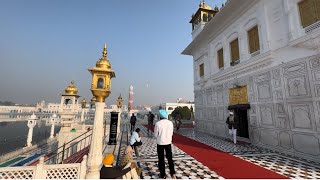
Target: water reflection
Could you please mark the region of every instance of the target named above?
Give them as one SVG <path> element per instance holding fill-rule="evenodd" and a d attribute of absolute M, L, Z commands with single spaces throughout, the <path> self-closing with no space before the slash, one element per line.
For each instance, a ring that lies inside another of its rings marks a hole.
<path fill-rule="evenodd" d="M 28 130 L 29 130 L 27 126 L 27 121 L 19 121 L 15 122 L 0 122 L 0 155 L 3 154 L 22 148 L 26 145 Z M 35 144 L 47 139 L 50 137 L 51 126 L 52 125 L 45 122 L 47 121 L 43 120 L 38 120 L 37 122 L 37 126 L 34 127 L 33 132 L 33 139 L 32 143 Z M 59 132 L 61 126 L 57 125 L 55 125 L 55 134 Z"/>

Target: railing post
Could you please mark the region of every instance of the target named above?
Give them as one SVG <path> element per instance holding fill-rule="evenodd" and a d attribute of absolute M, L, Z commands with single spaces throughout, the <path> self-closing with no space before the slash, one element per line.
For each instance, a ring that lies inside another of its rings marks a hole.
<path fill-rule="evenodd" d="M 84 154 L 83 159 L 80 166 L 80 175 L 79 179 L 85 179 L 85 178 L 87 171 L 87 164 L 86 166 L 87 162 L 87 155 L 85 155 Z"/>
<path fill-rule="evenodd" d="M 44 157 L 41 157 L 39 160 L 39 162 L 36 166 L 35 175 L 35 179 L 46 179 L 44 169 Z"/>
<path fill-rule="evenodd" d="M 63 144 L 62 155 L 61 164 L 63 164 L 64 157 L 65 151 L 65 143 Z"/>

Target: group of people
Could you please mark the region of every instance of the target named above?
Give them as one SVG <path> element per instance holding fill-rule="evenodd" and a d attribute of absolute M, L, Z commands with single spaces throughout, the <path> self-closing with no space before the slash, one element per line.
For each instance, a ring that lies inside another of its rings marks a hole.
<path fill-rule="evenodd" d="M 135 127 L 136 119 L 133 113 L 130 119 L 131 129 L 132 133 L 130 143 L 125 152 L 125 156 L 122 160 L 120 166 L 113 166 L 114 158 L 113 154 L 107 154 L 103 160 L 103 166 L 100 171 L 100 179 L 115 179 L 119 178 L 128 179 L 138 179 L 141 173 L 141 169 L 137 165 L 137 164 L 133 159 L 133 149 L 138 159 L 139 153 L 138 147 L 142 145 L 141 139 L 142 135 L 139 128 L 137 128 L 133 131 Z M 156 139 L 157 144 L 158 164 L 159 169 L 160 173 L 159 178 L 166 179 L 165 166 L 165 155 L 169 163 L 170 174 L 172 179 L 176 179 L 175 172 L 174 164 L 172 156 L 172 148 L 173 124 L 168 118 L 168 113 L 164 110 L 159 110 L 160 119 L 155 125 L 154 132 L 154 136 Z M 150 111 L 148 118 L 148 133 L 150 129 L 152 131 L 154 116 Z"/>

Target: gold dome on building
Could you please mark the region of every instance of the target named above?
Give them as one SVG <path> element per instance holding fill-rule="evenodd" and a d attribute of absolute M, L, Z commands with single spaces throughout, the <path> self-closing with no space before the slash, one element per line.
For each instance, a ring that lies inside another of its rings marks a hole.
<path fill-rule="evenodd" d="M 99 59 L 96 64 L 96 67 L 101 68 L 107 69 L 106 68 L 110 69 L 111 67 L 111 65 L 107 57 L 107 47 L 105 43 L 104 45 L 104 49 L 102 53 L 102 58 Z"/>
<path fill-rule="evenodd" d="M 71 84 L 65 89 L 65 93 L 68 95 L 77 95 L 78 91 L 77 87 L 74 85 L 74 81 L 71 81 Z"/>
<path fill-rule="evenodd" d="M 205 1 L 201 2 L 200 2 L 199 6 L 200 8 L 208 10 L 212 10 L 212 8 L 208 5 L 205 3 Z"/>
<path fill-rule="evenodd" d="M 217 5 L 215 5 L 214 9 L 215 11 L 219 11 L 219 9 Z"/>

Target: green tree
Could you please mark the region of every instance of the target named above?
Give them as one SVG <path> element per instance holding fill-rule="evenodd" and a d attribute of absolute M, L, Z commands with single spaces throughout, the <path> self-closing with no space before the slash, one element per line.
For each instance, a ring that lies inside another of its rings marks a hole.
<path fill-rule="evenodd" d="M 191 110 L 186 106 L 182 107 L 176 107 L 172 113 L 171 112 L 171 117 L 176 118 L 179 114 L 181 119 L 190 120 L 191 118 Z"/>

